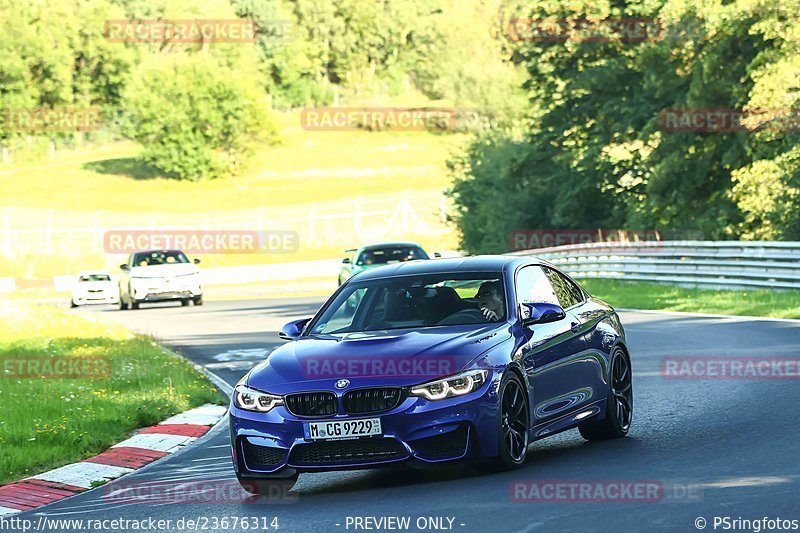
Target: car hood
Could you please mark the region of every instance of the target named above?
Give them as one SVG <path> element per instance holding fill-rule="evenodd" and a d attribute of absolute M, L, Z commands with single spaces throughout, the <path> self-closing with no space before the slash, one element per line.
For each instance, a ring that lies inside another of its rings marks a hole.
<path fill-rule="evenodd" d="M 167 264 L 147 266 L 135 266 L 130 269 L 130 273 L 131 277 L 151 278 L 158 278 L 171 277 L 198 273 L 199 269 L 192 263 L 174 263 L 172 264 Z"/>
<path fill-rule="evenodd" d="M 346 377 L 350 382 L 349 388 L 375 386 L 407 386 L 421 383 L 457 373 L 485 351 L 510 337 L 509 323 L 498 324 L 437 327 L 409 330 L 394 330 L 308 337 L 302 337 L 276 349 L 247 375 L 247 386 L 270 393 L 283 394 L 308 390 L 333 390 L 337 381 Z"/>

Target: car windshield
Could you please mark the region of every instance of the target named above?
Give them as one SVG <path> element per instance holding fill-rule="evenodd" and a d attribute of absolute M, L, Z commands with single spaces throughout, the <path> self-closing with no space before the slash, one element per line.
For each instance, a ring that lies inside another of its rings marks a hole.
<path fill-rule="evenodd" d="M 357 265 L 379 265 L 409 261 L 417 259 L 429 259 L 428 255 L 420 247 L 414 246 L 392 246 L 394 247 L 373 248 L 362 251 L 356 262 Z"/>
<path fill-rule="evenodd" d="M 189 263 L 188 259 L 180 250 L 165 250 L 159 251 L 141 252 L 134 254 L 133 262 L 133 266 L 152 266 L 165 264 L 184 263 Z"/>
<path fill-rule="evenodd" d="M 106 281 L 110 281 L 110 276 L 106 274 L 82 274 L 79 279 L 80 282 L 87 282 Z"/>
<path fill-rule="evenodd" d="M 506 320 L 506 300 L 501 275 L 497 273 L 442 273 L 419 276 L 406 276 L 349 283 L 325 309 L 311 327 L 310 334 L 336 334 L 393 329 L 492 323 Z"/>

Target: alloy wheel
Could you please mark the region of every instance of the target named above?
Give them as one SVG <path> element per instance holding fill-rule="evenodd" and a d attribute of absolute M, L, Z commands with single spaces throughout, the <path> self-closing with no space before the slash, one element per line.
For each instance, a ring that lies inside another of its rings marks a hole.
<path fill-rule="evenodd" d="M 501 406 L 501 429 L 506 447 L 510 458 L 517 463 L 523 462 L 527 452 L 528 440 L 528 431 L 529 421 L 523 392 L 517 380 L 513 379 L 508 381 L 504 390 Z"/>
<path fill-rule="evenodd" d="M 623 353 L 618 351 L 615 355 L 613 362 L 612 375 L 612 391 L 617 420 L 622 430 L 627 431 L 630 427 L 632 416 L 632 385 L 630 368 L 627 360 Z"/>

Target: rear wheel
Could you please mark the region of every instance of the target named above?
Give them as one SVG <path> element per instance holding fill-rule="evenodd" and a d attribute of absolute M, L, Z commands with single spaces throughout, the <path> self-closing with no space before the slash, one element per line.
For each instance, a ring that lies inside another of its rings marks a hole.
<path fill-rule="evenodd" d="M 203 305 L 203 300 L 202 296 L 196 296 L 198 297 L 194 297 L 193 301 L 195 306 L 199 306 Z"/>
<path fill-rule="evenodd" d="M 131 299 L 130 304 L 130 308 L 134 310 L 135 310 L 139 309 L 140 305 L 140 302 L 132 298 Z"/>
<path fill-rule="evenodd" d="M 75 299 L 71 299 L 70 303 L 70 307 L 73 308 L 77 307 L 77 305 L 74 300 Z"/>
<path fill-rule="evenodd" d="M 189 306 L 190 302 L 190 299 L 181 299 L 181 305 L 184 306 Z"/>
<path fill-rule="evenodd" d="M 578 427 L 583 438 L 591 441 L 596 440 L 604 440 L 623 437 L 627 435 L 631 425 L 633 412 L 633 394 L 631 370 L 628 357 L 621 348 L 616 348 L 612 353 L 608 395 L 606 406 L 606 416 L 601 420 L 588 422 Z"/>
<path fill-rule="evenodd" d="M 300 475 L 296 473 L 292 476 L 287 478 L 249 478 L 236 476 L 242 488 L 248 493 L 272 499 L 277 499 L 286 498 L 288 492 L 294 487 Z"/>

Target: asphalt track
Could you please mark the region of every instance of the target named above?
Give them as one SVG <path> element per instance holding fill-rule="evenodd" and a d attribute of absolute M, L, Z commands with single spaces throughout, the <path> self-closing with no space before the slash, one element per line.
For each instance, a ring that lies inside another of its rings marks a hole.
<path fill-rule="evenodd" d="M 411 517 L 409 530 L 417 531 L 417 518 L 442 517 L 442 528 L 457 531 L 697 531 L 696 520 L 702 516 L 709 531 L 714 530 L 713 517 L 760 519 L 764 517 L 800 520 L 800 430 L 798 426 L 800 380 L 668 380 L 658 370 L 664 356 L 751 356 L 800 357 L 800 323 L 636 312 L 621 312 L 632 351 L 635 394 L 634 424 L 628 439 L 587 444 L 575 429 L 533 444 L 525 467 L 514 472 L 482 475 L 464 463 L 430 470 L 386 469 L 302 475 L 292 493 L 263 500 L 228 491 L 210 501 L 117 502 L 113 497 L 114 483 L 17 516 L 24 519 L 82 519 L 173 520 L 169 530 L 254 531 L 232 526 L 234 517 L 278 518 L 279 531 L 367 531 L 348 522 L 348 517 Z M 321 299 L 274 299 L 208 302 L 203 307 L 183 307 L 167 304 L 123 312 L 106 307 L 77 310 L 85 316 L 116 321 L 134 330 L 150 334 L 232 384 L 279 343 L 276 330 L 290 319 L 312 315 Z M 192 446 L 132 474 L 115 483 L 236 484 L 230 461 L 227 428 L 223 423 Z M 602 483 L 655 481 L 667 489 L 662 498 L 621 502 L 515 501 L 509 488 L 516 480 Z M 200 520 L 193 528 L 187 527 L 187 519 Z"/>

